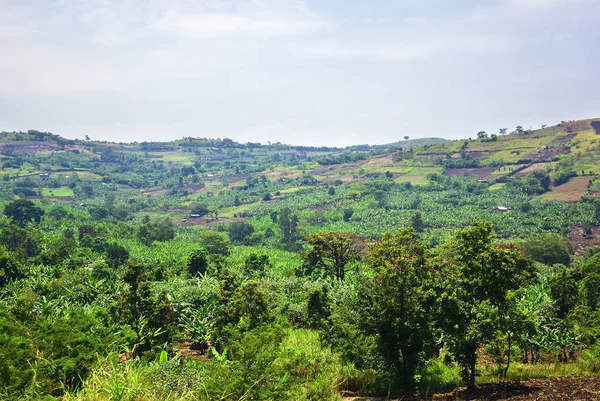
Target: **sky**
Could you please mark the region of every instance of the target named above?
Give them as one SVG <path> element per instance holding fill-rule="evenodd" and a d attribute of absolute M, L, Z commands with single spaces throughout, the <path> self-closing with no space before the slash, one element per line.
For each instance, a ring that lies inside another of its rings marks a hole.
<path fill-rule="evenodd" d="M 338 146 L 391 143 L 403 138 L 438 137 L 452 139 L 474 137 L 481 130 L 496 134 L 499 128 L 533 128 L 566 120 L 600 117 L 600 0 L 60 0 L 0 0 L 0 131 L 38 129 L 66 137 L 123 142 L 159 141 L 190 137 L 229 138 L 241 142 L 280 142 L 301 145 Z"/>

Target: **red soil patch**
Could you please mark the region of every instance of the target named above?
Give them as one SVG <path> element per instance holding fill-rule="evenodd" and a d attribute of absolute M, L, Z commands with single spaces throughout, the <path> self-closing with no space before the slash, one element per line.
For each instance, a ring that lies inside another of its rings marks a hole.
<path fill-rule="evenodd" d="M 292 173 L 288 172 L 274 171 L 272 172 L 266 173 L 265 176 L 272 180 L 275 180 L 282 177 L 291 178 L 297 178 L 301 176 L 301 174 L 297 172 Z"/>
<path fill-rule="evenodd" d="M 178 356 L 199 359 L 209 363 L 210 359 L 205 356 L 206 352 L 211 345 L 206 343 L 198 344 L 194 344 L 190 341 L 186 341 L 184 342 L 178 342 L 173 344 L 173 348 Z"/>
<path fill-rule="evenodd" d="M 596 247 L 600 246 L 600 226 L 595 226 L 591 227 L 592 232 L 592 236 L 585 236 L 584 228 L 580 226 L 575 226 L 570 229 L 568 236 L 569 240 L 572 244 L 574 249 L 575 256 L 581 256 L 587 247 Z"/>
<path fill-rule="evenodd" d="M 547 401 L 572 400 L 570 401 L 600 400 L 600 376 L 576 376 L 574 377 L 564 377 L 537 379 L 531 379 L 524 381 L 513 381 L 480 385 L 475 391 L 468 391 L 464 389 L 458 389 L 450 393 L 421 399 L 452 400 L 465 400 L 498 401 L 506 400 L 515 401 L 542 400 Z"/>
<path fill-rule="evenodd" d="M 470 158 L 477 159 L 483 159 L 491 156 L 497 152 L 481 151 L 467 151 L 466 153 Z"/>
<path fill-rule="evenodd" d="M 365 181 L 363 180 L 355 179 L 354 177 L 350 176 L 338 176 L 336 177 L 327 177 L 322 180 L 325 182 L 334 182 L 338 180 L 342 181 L 344 183 L 349 183 L 354 182 Z"/>
<path fill-rule="evenodd" d="M 570 122 L 563 125 L 565 128 L 567 132 L 573 132 L 589 130 L 591 127 L 590 121 L 577 121 L 575 122 Z"/>
<path fill-rule="evenodd" d="M 600 376 L 592 375 L 588 376 L 572 376 L 532 379 L 521 381 L 506 381 L 479 385 L 475 390 L 469 391 L 464 388 L 459 388 L 447 393 L 438 393 L 421 396 L 405 396 L 395 400 L 400 401 L 438 400 L 443 401 L 562 401 L 568 400 L 573 401 L 587 401 L 600 400 Z M 355 397 L 344 399 L 350 401 L 384 401 L 380 398 Z"/>
<path fill-rule="evenodd" d="M 545 147 L 540 149 L 525 156 L 524 159 L 537 160 L 544 160 L 552 158 L 559 155 L 563 154 L 565 150 L 564 147 L 552 148 Z"/>
<path fill-rule="evenodd" d="M 466 176 L 475 177 L 479 179 L 483 179 L 489 176 L 493 172 L 498 169 L 496 167 L 481 167 L 477 168 L 454 168 L 450 169 L 450 168 L 445 169 L 443 176 L 450 176 L 461 177 Z"/>
<path fill-rule="evenodd" d="M 24 196 L 21 198 L 29 200 L 36 200 L 47 199 L 53 201 L 67 202 L 71 202 L 73 201 L 73 197 L 69 196 L 54 196 L 50 197 L 32 196 Z"/>
<path fill-rule="evenodd" d="M 557 162 L 548 162 L 544 163 L 535 163 L 528 167 L 514 174 L 520 177 L 524 176 L 535 171 L 542 170 L 548 167 L 553 167 Z"/>
<path fill-rule="evenodd" d="M 552 144 L 558 143 L 571 141 L 573 139 L 577 136 L 577 133 L 572 133 L 565 135 L 556 137 L 551 143 Z"/>

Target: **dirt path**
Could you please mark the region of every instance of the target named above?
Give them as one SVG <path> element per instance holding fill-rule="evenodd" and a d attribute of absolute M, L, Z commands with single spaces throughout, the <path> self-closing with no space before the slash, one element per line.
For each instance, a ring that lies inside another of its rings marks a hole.
<path fill-rule="evenodd" d="M 468 392 L 463 388 L 459 388 L 447 393 L 439 393 L 421 397 L 411 396 L 394 399 L 398 401 L 436 400 L 443 401 L 517 401 L 561 401 L 565 400 L 578 401 L 595 401 L 600 400 L 600 376 L 577 376 L 537 379 L 532 379 L 520 382 L 516 381 L 480 385 L 475 391 Z M 344 399 L 344 401 L 383 401 L 383 398 L 353 397 Z"/>

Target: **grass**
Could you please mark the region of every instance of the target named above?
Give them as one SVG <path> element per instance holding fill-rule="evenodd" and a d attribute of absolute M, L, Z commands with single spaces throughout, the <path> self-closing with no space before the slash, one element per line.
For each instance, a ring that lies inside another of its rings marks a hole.
<path fill-rule="evenodd" d="M 42 195 L 48 197 L 65 197 L 74 196 L 73 190 L 71 188 L 67 187 L 62 187 L 58 188 L 43 188 L 42 191 Z"/>
<path fill-rule="evenodd" d="M 492 185 L 488 188 L 489 190 L 490 191 L 495 191 L 500 190 L 504 188 L 506 184 L 504 183 L 497 183 Z"/>
<path fill-rule="evenodd" d="M 567 376 L 585 374 L 591 373 L 578 363 L 548 363 L 526 364 L 516 362 L 511 364 L 506 377 L 507 380 L 523 380 L 556 376 Z M 504 369 L 505 365 L 498 365 L 491 364 L 478 367 L 480 377 L 477 382 L 480 384 L 497 382 L 501 380 L 499 373 Z"/>
<path fill-rule="evenodd" d="M 62 172 L 52 173 L 53 178 L 54 177 L 70 177 L 76 175 L 82 180 L 87 181 L 98 181 L 102 179 L 100 175 L 86 171 L 65 171 L 67 172 Z"/>
<path fill-rule="evenodd" d="M 233 215 L 238 215 L 243 212 L 249 209 L 250 208 L 259 206 L 261 203 L 261 201 L 257 201 L 255 202 L 227 208 L 223 208 L 219 210 L 219 217 L 228 218 L 232 218 L 235 216 Z"/>

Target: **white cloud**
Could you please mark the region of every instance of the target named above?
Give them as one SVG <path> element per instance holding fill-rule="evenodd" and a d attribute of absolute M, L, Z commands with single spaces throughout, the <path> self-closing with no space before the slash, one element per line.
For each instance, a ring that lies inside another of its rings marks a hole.
<path fill-rule="evenodd" d="M 597 3 L 597 0 L 509 0 L 509 3 L 517 7 L 536 9 L 545 8 L 557 8 L 562 7 Z"/>
<path fill-rule="evenodd" d="M 259 35 L 273 36 L 305 34 L 322 30 L 328 26 L 324 21 L 316 19 L 299 18 L 286 16 L 259 17 L 215 12 L 194 14 L 182 14 L 174 10 L 169 10 L 166 14 L 155 26 L 158 30 L 199 38 L 212 38 L 224 36 Z"/>
<path fill-rule="evenodd" d="M 485 35 L 450 34 L 450 35 L 434 34 L 416 39 L 401 40 L 388 43 L 351 42 L 333 41 L 317 43 L 306 47 L 304 51 L 305 55 L 311 57 L 345 57 L 370 58 L 379 60 L 398 61 L 416 61 L 438 56 L 444 53 L 457 51 L 478 52 L 493 50 L 500 50 L 512 48 L 513 42 L 508 39 L 497 36 Z"/>

